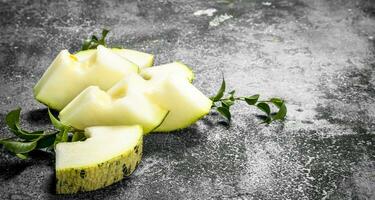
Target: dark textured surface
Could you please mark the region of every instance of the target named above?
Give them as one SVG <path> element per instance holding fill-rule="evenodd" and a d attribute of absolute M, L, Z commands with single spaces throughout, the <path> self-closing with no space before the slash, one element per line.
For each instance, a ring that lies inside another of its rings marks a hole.
<path fill-rule="evenodd" d="M 256 117 L 257 111 L 241 103 L 233 108 L 233 122 L 229 128 L 219 124 L 220 117 L 212 113 L 188 129 L 167 135 L 157 134 L 145 138 L 144 158 L 138 169 L 130 178 L 98 191 L 68 196 L 56 196 L 53 192 L 54 156 L 37 152 L 31 160 L 21 161 L 2 150 L 0 156 L 0 199 L 335 199 L 375 199 L 375 62 L 374 58 L 375 20 L 375 2 L 371 0 L 321 0 L 227 1 L 146 1 L 64 1 L 1 1 L 0 6 L 0 119 L 12 108 L 19 106 L 23 108 L 23 126 L 34 129 L 46 127 L 49 123 L 42 105 L 33 100 L 32 87 L 60 50 L 67 48 L 72 51 L 78 48 L 83 38 L 105 27 L 112 29 L 109 42 L 156 54 L 156 64 L 180 60 L 191 66 L 196 74 L 195 85 L 208 95 L 214 93 L 220 85 L 221 71 L 225 75 L 229 87 L 234 88 L 241 94 L 261 93 L 264 97 L 279 96 L 286 99 L 289 111 L 287 119 L 284 123 L 274 123 L 269 126 L 261 125 Z M 215 26 L 210 26 L 210 21 L 224 13 L 233 17 Z M 215 16 L 194 16 L 194 11 L 216 8 Z M 1 121 L 1 137 L 10 135 Z"/>

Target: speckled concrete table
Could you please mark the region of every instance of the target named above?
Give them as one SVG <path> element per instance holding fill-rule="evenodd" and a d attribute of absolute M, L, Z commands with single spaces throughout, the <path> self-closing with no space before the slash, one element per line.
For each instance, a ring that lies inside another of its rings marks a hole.
<path fill-rule="evenodd" d="M 208 95 L 213 94 L 220 85 L 221 73 L 225 75 L 229 88 L 235 88 L 239 94 L 261 94 L 265 97 L 278 96 L 285 98 L 289 110 L 287 120 L 282 123 L 274 123 L 268 126 L 259 124 L 258 111 L 240 103 L 233 108 L 233 120 L 230 127 L 222 126 L 219 115 L 211 114 L 189 128 L 174 133 L 149 135 L 145 140 L 144 158 L 136 172 L 130 177 L 118 183 L 98 191 L 66 196 L 58 196 L 53 193 L 54 181 L 54 156 L 46 153 L 33 154 L 32 159 L 22 160 L 15 158 L 2 149 L 0 153 L 0 199 L 375 199 L 375 58 L 375 2 L 371 0 L 304 0 L 287 0 L 167 1 L 163 0 L 123 1 L 4 1 L 0 2 L 0 119 L 12 108 L 19 106 L 23 108 L 23 125 L 28 128 L 45 128 L 50 125 L 44 107 L 33 99 L 32 88 L 57 53 L 62 49 L 77 50 L 82 40 L 90 34 L 100 32 L 102 26 L 111 29 L 108 42 L 156 54 L 156 65 L 179 60 L 191 66 L 196 74 L 195 85 Z M 197 10 L 217 9 L 212 16 L 198 15 Z M 2 138 L 10 135 L 2 120 L 0 124 Z"/>

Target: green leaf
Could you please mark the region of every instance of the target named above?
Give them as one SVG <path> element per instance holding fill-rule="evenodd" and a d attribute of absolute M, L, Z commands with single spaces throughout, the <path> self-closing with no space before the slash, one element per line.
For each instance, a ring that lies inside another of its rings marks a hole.
<path fill-rule="evenodd" d="M 224 107 L 218 107 L 217 110 L 219 113 L 227 119 L 229 120 L 227 121 L 231 121 L 231 114 L 228 108 Z"/>
<path fill-rule="evenodd" d="M 55 145 L 61 142 L 67 142 L 68 140 L 68 134 L 69 130 L 67 129 L 62 129 L 64 130 L 60 130 L 60 132 L 56 134 L 56 138 L 54 142 L 54 146 Z"/>
<path fill-rule="evenodd" d="M 17 157 L 24 160 L 25 159 L 27 159 L 28 155 L 25 153 L 19 153 L 15 154 Z"/>
<path fill-rule="evenodd" d="M 37 141 L 27 142 L 14 141 L 9 139 L 4 139 L 6 140 L 0 140 L 0 144 L 2 144 L 7 150 L 12 152 L 16 154 L 22 153 L 26 153 L 32 151 L 37 145 Z"/>
<path fill-rule="evenodd" d="M 68 128 L 69 127 L 63 124 L 56 118 L 54 116 L 50 111 L 50 109 L 48 109 L 48 113 L 51 121 L 54 127 L 58 129 L 59 130 L 63 130 Z"/>
<path fill-rule="evenodd" d="M 41 149 L 49 147 L 54 144 L 56 137 L 57 132 L 55 133 L 49 134 L 45 134 L 42 138 L 37 141 L 37 144 L 36 149 Z"/>
<path fill-rule="evenodd" d="M 21 107 L 20 109 L 19 107 L 11 111 L 7 114 L 5 119 L 6 123 L 10 130 L 11 128 L 12 132 L 14 130 L 18 131 L 19 117 L 20 117 Z"/>
<path fill-rule="evenodd" d="M 88 50 L 90 46 L 91 42 L 91 39 L 88 39 L 84 40 L 84 41 L 80 50 L 81 51 Z"/>
<path fill-rule="evenodd" d="M 103 29 L 102 34 L 102 36 L 98 43 L 105 46 L 106 42 L 105 44 L 105 39 L 107 35 L 109 32 L 109 30 L 105 29 Z"/>
<path fill-rule="evenodd" d="M 273 120 L 283 120 L 285 117 L 287 113 L 287 109 L 284 102 L 280 105 L 277 105 L 274 103 L 278 108 L 279 106 L 279 111 L 274 115 L 272 117 Z"/>
<path fill-rule="evenodd" d="M 31 132 L 24 130 L 21 129 L 19 123 L 21 110 L 20 108 L 16 108 L 8 113 L 6 116 L 5 120 L 11 132 L 15 134 L 18 137 L 27 140 L 33 140 L 37 138 L 44 133 L 42 132 L 44 131 L 37 131 Z"/>
<path fill-rule="evenodd" d="M 233 91 L 229 92 L 229 96 L 230 94 L 229 98 L 231 101 L 235 101 L 234 97 L 235 91 L 236 90 L 231 90 Z"/>
<path fill-rule="evenodd" d="M 256 106 L 262 111 L 268 115 L 266 116 L 269 116 L 271 111 L 269 105 L 265 103 L 261 102 L 262 103 L 258 103 Z"/>
<path fill-rule="evenodd" d="M 85 136 L 83 132 L 77 132 L 73 133 L 73 136 L 71 142 L 81 141 L 85 139 Z"/>
<path fill-rule="evenodd" d="M 259 98 L 259 94 L 255 94 L 257 95 L 248 96 L 250 97 L 245 97 L 245 100 L 248 105 L 255 105 Z"/>
<path fill-rule="evenodd" d="M 279 108 L 284 104 L 284 101 L 282 99 L 278 98 L 271 98 L 270 100 L 273 104 Z"/>
<path fill-rule="evenodd" d="M 64 129 L 62 134 L 61 141 L 62 142 L 67 142 L 68 140 L 68 134 L 69 130 L 68 129 Z"/>
<path fill-rule="evenodd" d="M 43 131 L 37 131 L 31 132 L 31 133 L 20 129 L 17 131 L 12 131 L 14 134 L 15 135 L 20 138 L 30 141 L 31 141 L 38 139 L 42 134 L 43 136 Z"/>
<path fill-rule="evenodd" d="M 225 91 L 226 85 L 224 78 L 225 77 L 223 77 L 220 89 L 219 90 L 216 95 L 210 98 L 211 100 L 215 102 L 216 101 L 220 100 L 223 96 Z"/>
<path fill-rule="evenodd" d="M 234 105 L 234 101 L 230 100 L 223 100 L 222 102 L 221 100 L 222 106 L 223 107 L 227 107 L 228 108 L 233 105 Z"/>
<path fill-rule="evenodd" d="M 270 124 L 272 122 L 272 118 L 268 116 L 262 121 L 265 123 Z"/>
<path fill-rule="evenodd" d="M 91 36 L 91 41 L 94 42 L 98 42 L 98 38 L 94 35 Z"/>
<path fill-rule="evenodd" d="M 83 43 L 80 50 L 81 51 L 92 49 L 96 49 L 98 45 L 102 45 L 106 46 L 105 39 L 109 31 L 110 30 L 104 29 L 103 28 L 102 35 L 101 39 L 98 39 L 98 37 L 94 35 L 92 35 L 90 39 L 85 39 Z"/>

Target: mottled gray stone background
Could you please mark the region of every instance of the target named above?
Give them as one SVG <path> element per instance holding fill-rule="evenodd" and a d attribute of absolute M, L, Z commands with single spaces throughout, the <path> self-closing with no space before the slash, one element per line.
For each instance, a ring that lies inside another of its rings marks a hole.
<path fill-rule="evenodd" d="M 371 0 L 241 0 L 216 1 L 212 0 L 177 1 L 173 0 L 114 1 L 7 1 L 1 0 L 0 8 L 0 119 L 12 108 L 19 106 L 23 108 L 23 126 L 34 129 L 48 127 L 49 123 L 44 106 L 33 100 L 32 87 L 61 49 L 77 50 L 85 36 L 100 32 L 102 27 L 111 29 L 108 42 L 156 54 L 156 65 L 179 60 L 191 66 L 196 74 L 195 85 L 208 95 L 214 94 L 220 84 L 222 72 L 225 76 L 229 87 L 244 95 L 260 93 L 264 98 L 278 96 L 286 99 L 289 112 L 285 122 L 262 125 L 257 117 L 258 111 L 241 103 L 233 107 L 233 120 L 230 127 L 223 126 L 218 115 L 212 113 L 188 129 L 170 134 L 157 134 L 146 137 L 143 161 L 135 173 L 125 180 L 98 191 L 66 196 L 56 196 L 53 191 L 54 183 L 54 155 L 43 153 L 32 154 L 32 159 L 19 160 L 2 149 L 0 153 L 0 199 L 337 199 L 375 199 L 375 45 L 375 2 Z M 213 16 L 194 16 L 195 11 L 217 8 Z M 232 17 L 216 26 L 209 26 L 213 19 L 226 14 Z M 1 120 L 1 137 L 9 137 L 10 133 Z"/>

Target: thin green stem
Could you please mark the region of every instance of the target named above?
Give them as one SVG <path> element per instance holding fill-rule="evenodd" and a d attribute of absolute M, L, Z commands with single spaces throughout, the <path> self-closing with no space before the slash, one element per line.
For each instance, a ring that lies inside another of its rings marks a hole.
<path fill-rule="evenodd" d="M 239 100 L 244 101 L 245 99 L 245 97 L 236 97 L 232 98 L 222 98 L 214 102 L 216 102 L 228 100 Z"/>
<path fill-rule="evenodd" d="M 219 102 L 227 100 L 236 100 L 245 101 L 245 98 L 247 97 L 233 97 L 235 98 L 230 99 L 232 98 L 222 98 L 214 102 Z M 272 103 L 272 101 L 268 100 L 259 100 L 256 102 L 261 103 Z"/>

